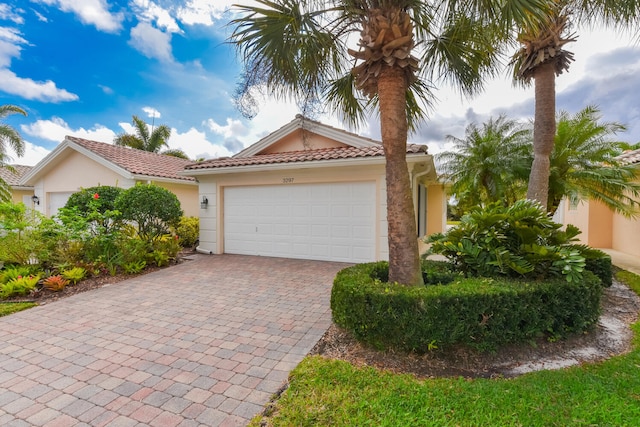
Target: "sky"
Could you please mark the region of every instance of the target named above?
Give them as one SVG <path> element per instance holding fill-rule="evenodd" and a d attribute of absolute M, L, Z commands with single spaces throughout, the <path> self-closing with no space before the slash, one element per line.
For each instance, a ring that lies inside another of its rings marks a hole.
<path fill-rule="evenodd" d="M 118 133 L 132 132 L 131 117 L 135 114 L 151 124 L 164 124 L 172 128 L 169 148 L 180 148 L 192 158 L 212 158 L 232 155 L 294 119 L 298 111 L 294 104 L 263 98 L 258 116 L 250 120 L 243 117 L 234 107 L 233 96 L 242 68 L 233 47 L 225 42 L 229 35 L 232 3 L 247 3 L 251 0 L 0 0 L 0 104 L 15 104 L 27 111 L 28 117 L 13 115 L 3 121 L 20 132 L 26 143 L 26 154 L 19 158 L 10 151 L 14 164 L 35 165 L 68 135 L 110 143 Z M 627 125 L 628 130 L 617 138 L 632 143 L 640 142 L 640 48 L 633 34 L 593 29 L 575 28 L 579 40 L 566 47 L 576 54 L 570 72 L 557 77 L 557 108 L 574 114 L 588 105 L 598 106 L 605 121 L 615 121 Z M 533 88 L 513 88 L 506 66 L 503 74 L 487 83 L 484 93 L 472 99 L 464 98 L 441 82 L 435 82 L 437 99 L 427 121 L 408 139 L 413 143 L 428 144 L 431 154 L 451 148 L 445 141 L 446 134 L 462 138 L 466 126 L 472 122 L 479 123 L 503 113 L 514 119 L 529 120 L 533 115 Z M 380 133 L 376 116 L 356 132 L 378 140 Z M 315 118 L 334 127 L 345 128 L 335 116 L 322 115 Z"/>

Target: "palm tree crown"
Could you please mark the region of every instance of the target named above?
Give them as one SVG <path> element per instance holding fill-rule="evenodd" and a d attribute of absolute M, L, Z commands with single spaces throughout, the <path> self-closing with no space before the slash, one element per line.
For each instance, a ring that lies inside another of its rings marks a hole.
<path fill-rule="evenodd" d="M 124 146 L 141 150 L 158 153 L 163 146 L 168 146 L 168 140 L 171 135 L 171 129 L 164 124 L 154 128 L 150 133 L 147 123 L 134 114 L 131 119 L 135 129 L 135 135 L 124 133 L 117 135 L 114 139 L 114 145 Z"/>
<path fill-rule="evenodd" d="M 24 155 L 25 144 L 21 136 L 17 130 L 10 126 L 4 123 L 0 123 L 0 167 L 13 171 L 13 168 L 7 163 L 11 160 L 7 153 L 8 145 L 12 148 L 18 156 Z M 0 105 L 0 120 L 5 118 L 11 114 L 18 114 L 27 115 L 26 111 L 19 107 L 7 104 L 8 105 Z M 10 188 L 6 181 L 0 178 L 0 201 L 7 201 L 11 199 L 11 195 Z"/>

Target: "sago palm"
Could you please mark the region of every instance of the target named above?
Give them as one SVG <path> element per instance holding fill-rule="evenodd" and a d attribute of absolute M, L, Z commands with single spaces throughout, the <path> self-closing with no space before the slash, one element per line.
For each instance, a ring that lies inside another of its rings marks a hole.
<path fill-rule="evenodd" d="M 135 129 L 135 134 L 130 134 L 124 133 L 117 135 L 114 139 L 114 144 L 151 152 L 158 153 L 163 146 L 168 146 L 168 140 L 171 135 L 171 129 L 165 125 L 154 127 L 150 133 L 147 123 L 136 115 L 132 115 L 132 123 Z"/>
<path fill-rule="evenodd" d="M 565 45 L 576 40 L 575 34 L 570 32 L 572 24 L 592 26 L 602 24 L 614 27 L 637 26 L 639 22 L 640 1 L 634 0 L 554 0 L 546 18 L 529 25 L 520 26 L 518 39 L 523 47 L 513 56 L 514 78 L 521 83 L 528 84 L 533 80 L 535 88 L 534 147 L 534 156 L 528 188 L 527 197 L 539 201 L 545 208 L 549 201 L 549 186 L 550 156 L 552 151 L 556 132 L 555 111 L 556 107 L 555 80 L 556 76 L 568 70 L 574 54 L 565 49 Z"/>
<path fill-rule="evenodd" d="M 467 126 L 463 140 L 449 134 L 446 139 L 453 144 L 453 150 L 441 153 L 437 157 L 440 164 L 443 176 L 452 185 L 451 192 L 456 198 L 460 207 L 467 208 L 486 205 L 495 202 L 500 202 L 508 206 L 524 196 L 528 171 L 530 167 L 529 144 L 529 130 L 521 123 L 502 115 L 495 119 L 491 119 L 480 126 L 474 123 Z"/>
<path fill-rule="evenodd" d="M 472 0 L 428 2 L 415 0 L 255 0 L 252 5 L 236 6 L 239 16 L 231 22 L 233 29 L 230 41 L 236 45 L 246 67 L 238 99 L 245 112 L 254 110 L 253 90 L 262 88 L 279 98 L 298 100 L 304 112 L 311 105 L 320 105 L 354 127 L 363 122 L 372 111 L 378 113 L 386 162 L 387 208 L 389 251 L 389 280 L 407 284 L 422 283 L 420 269 L 414 211 L 406 160 L 406 145 L 409 130 L 425 119 L 425 108 L 433 102 L 431 88 L 445 80 L 455 85 L 465 94 L 472 94 L 482 89 L 483 75 L 495 73 L 500 46 L 514 19 L 520 20 L 539 15 L 543 0 L 481 1 Z"/>
<path fill-rule="evenodd" d="M 630 148 L 629 144 L 613 139 L 617 133 L 627 130 L 623 125 L 613 122 L 602 122 L 598 109 L 590 106 L 572 116 L 565 112 L 559 112 L 557 120 L 557 131 L 550 163 L 549 196 L 549 212 L 554 213 L 564 196 L 574 202 L 581 200 L 598 200 L 613 210 L 628 216 L 639 216 L 640 186 L 636 180 L 636 170 L 633 166 L 620 163 L 616 158 L 626 149 Z"/>
<path fill-rule="evenodd" d="M 0 167 L 10 170 L 12 172 L 16 171 L 7 163 L 11 160 L 7 153 L 8 145 L 12 148 L 18 156 L 24 155 L 25 144 L 21 136 L 18 131 L 9 125 L 4 123 L 0 123 Z M 12 114 L 18 114 L 27 115 L 26 111 L 16 105 L 0 105 L 0 120 L 1 120 Z M 0 202 L 11 200 L 11 190 L 9 184 L 0 177 Z"/>

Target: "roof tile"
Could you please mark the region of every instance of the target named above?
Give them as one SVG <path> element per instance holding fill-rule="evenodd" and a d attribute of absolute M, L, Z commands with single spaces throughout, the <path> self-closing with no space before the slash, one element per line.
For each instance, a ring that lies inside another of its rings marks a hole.
<path fill-rule="evenodd" d="M 246 157 L 230 157 L 214 159 L 195 163 L 188 164 L 185 169 L 189 170 L 231 168 L 232 167 L 289 163 L 334 160 L 354 158 L 379 157 L 384 156 L 383 146 L 381 146 L 358 148 L 359 147 L 342 147 L 297 151 L 269 154 L 263 154 Z M 407 144 L 407 153 L 412 154 L 427 153 L 427 146 L 415 144 Z"/>
<path fill-rule="evenodd" d="M 171 156 L 100 142 L 88 140 L 82 138 L 67 136 L 66 139 L 87 149 L 133 174 L 164 178 L 177 179 L 187 181 L 194 181 L 194 177 L 188 177 L 177 174 L 193 161 L 179 158 Z"/>
<path fill-rule="evenodd" d="M 27 173 L 32 169 L 32 166 L 18 165 L 10 165 L 15 169 L 15 173 L 4 167 L 0 167 L 0 178 L 7 182 L 11 186 L 19 186 L 20 184 L 19 182 L 21 177 Z"/>
<path fill-rule="evenodd" d="M 628 164 L 636 164 L 640 163 L 640 149 L 635 149 L 637 150 L 633 150 L 627 151 L 621 155 L 616 158 L 623 163 Z"/>

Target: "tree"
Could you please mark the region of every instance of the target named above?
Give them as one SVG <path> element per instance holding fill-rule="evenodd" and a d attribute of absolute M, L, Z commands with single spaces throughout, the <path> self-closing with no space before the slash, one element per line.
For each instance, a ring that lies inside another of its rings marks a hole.
<path fill-rule="evenodd" d="M 7 153 L 7 146 L 11 146 L 18 156 L 24 155 L 24 142 L 19 132 L 12 127 L 4 123 L 0 123 L 0 168 L 4 168 L 15 173 L 15 169 L 8 164 L 10 159 Z M 14 105 L 7 104 L 0 106 L 0 120 L 12 114 L 18 114 L 27 115 L 26 111 Z M 11 190 L 9 184 L 0 177 L 0 202 L 11 200 Z"/>
<path fill-rule="evenodd" d="M 168 146 L 168 140 L 171 135 L 171 129 L 165 125 L 161 125 L 152 129 L 151 133 L 146 122 L 135 115 L 132 115 L 132 123 L 135 129 L 135 135 L 124 133 L 117 135 L 114 139 L 114 144 L 120 146 L 124 146 L 150 152 L 158 153 L 162 147 Z"/>
<path fill-rule="evenodd" d="M 564 49 L 566 44 L 576 40 L 575 34 L 567 32 L 571 25 L 570 18 L 575 18 L 575 23 L 591 25 L 598 23 L 613 26 L 623 26 L 638 22 L 640 3 L 635 0 L 582 1 L 576 0 L 560 0 L 552 2 L 547 16 L 533 25 L 522 25 L 518 39 L 523 46 L 514 56 L 512 62 L 514 66 L 514 79 L 528 85 L 533 79 L 535 90 L 534 148 L 534 158 L 528 185 L 527 197 L 540 202 L 546 208 L 549 194 L 548 188 L 550 168 L 550 157 L 553 147 L 556 132 L 555 77 L 568 69 L 574 54 Z"/>
<path fill-rule="evenodd" d="M 554 141 L 554 148 L 550 159 L 549 200 L 548 212 L 555 212 L 561 200 L 566 197 L 573 201 L 594 199 L 601 202 L 613 210 L 627 216 L 637 216 L 640 202 L 640 185 L 636 181 L 636 169 L 631 165 L 623 164 L 615 158 L 631 145 L 612 139 L 616 134 L 626 130 L 623 125 L 615 122 L 601 122 L 601 116 L 597 107 L 589 106 L 572 116 L 566 112 L 559 112 L 557 120 L 557 131 Z"/>
<path fill-rule="evenodd" d="M 457 2 L 427 2 L 416 0 L 337 0 L 329 1 L 307 0 L 256 0 L 257 6 L 237 6 L 241 16 L 231 21 L 233 32 L 230 38 L 244 61 L 245 68 L 237 99 L 241 111 L 254 113 L 256 105 L 254 90 L 262 88 L 281 98 L 295 99 L 305 112 L 310 107 L 323 106 L 354 127 L 363 122 L 370 111 L 375 110 L 379 114 L 382 140 L 386 161 L 387 211 L 389 250 L 389 280 L 409 285 L 422 283 L 412 197 L 406 161 L 406 146 L 408 134 L 425 116 L 425 109 L 433 100 L 431 89 L 437 80 L 450 81 L 466 94 L 476 93 L 482 88 L 483 76 L 497 71 L 497 59 L 504 33 L 508 32 L 514 19 L 521 20 L 540 15 L 538 0 L 509 2 L 464 0 Z M 357 50 L 349 48 L 349 38 L 354 33 L 360 36 Z M 418 58 L 411 53 L 419 43 L 421 51 Z"/>
<path fill-rule="evenodd" d="M 440 153 L 437 157 L 442 169 L 443 177 L 452 184 L 451 193 L 458 200 L 458 205 L 465 211 L 474 206 L 485 206 L 494 202 L 500 202 L 507 206 L 524 196 L 529 168 L 531 164 L 529 153 L 530 148 L 529 131 L 523 124 L 502 115 L 495 119 L 491 119 L 480 126 L 474 123 L 467 126 L 464 140 L 448 135 L 447 140 L 454 143 L 453 150 Z"/>

